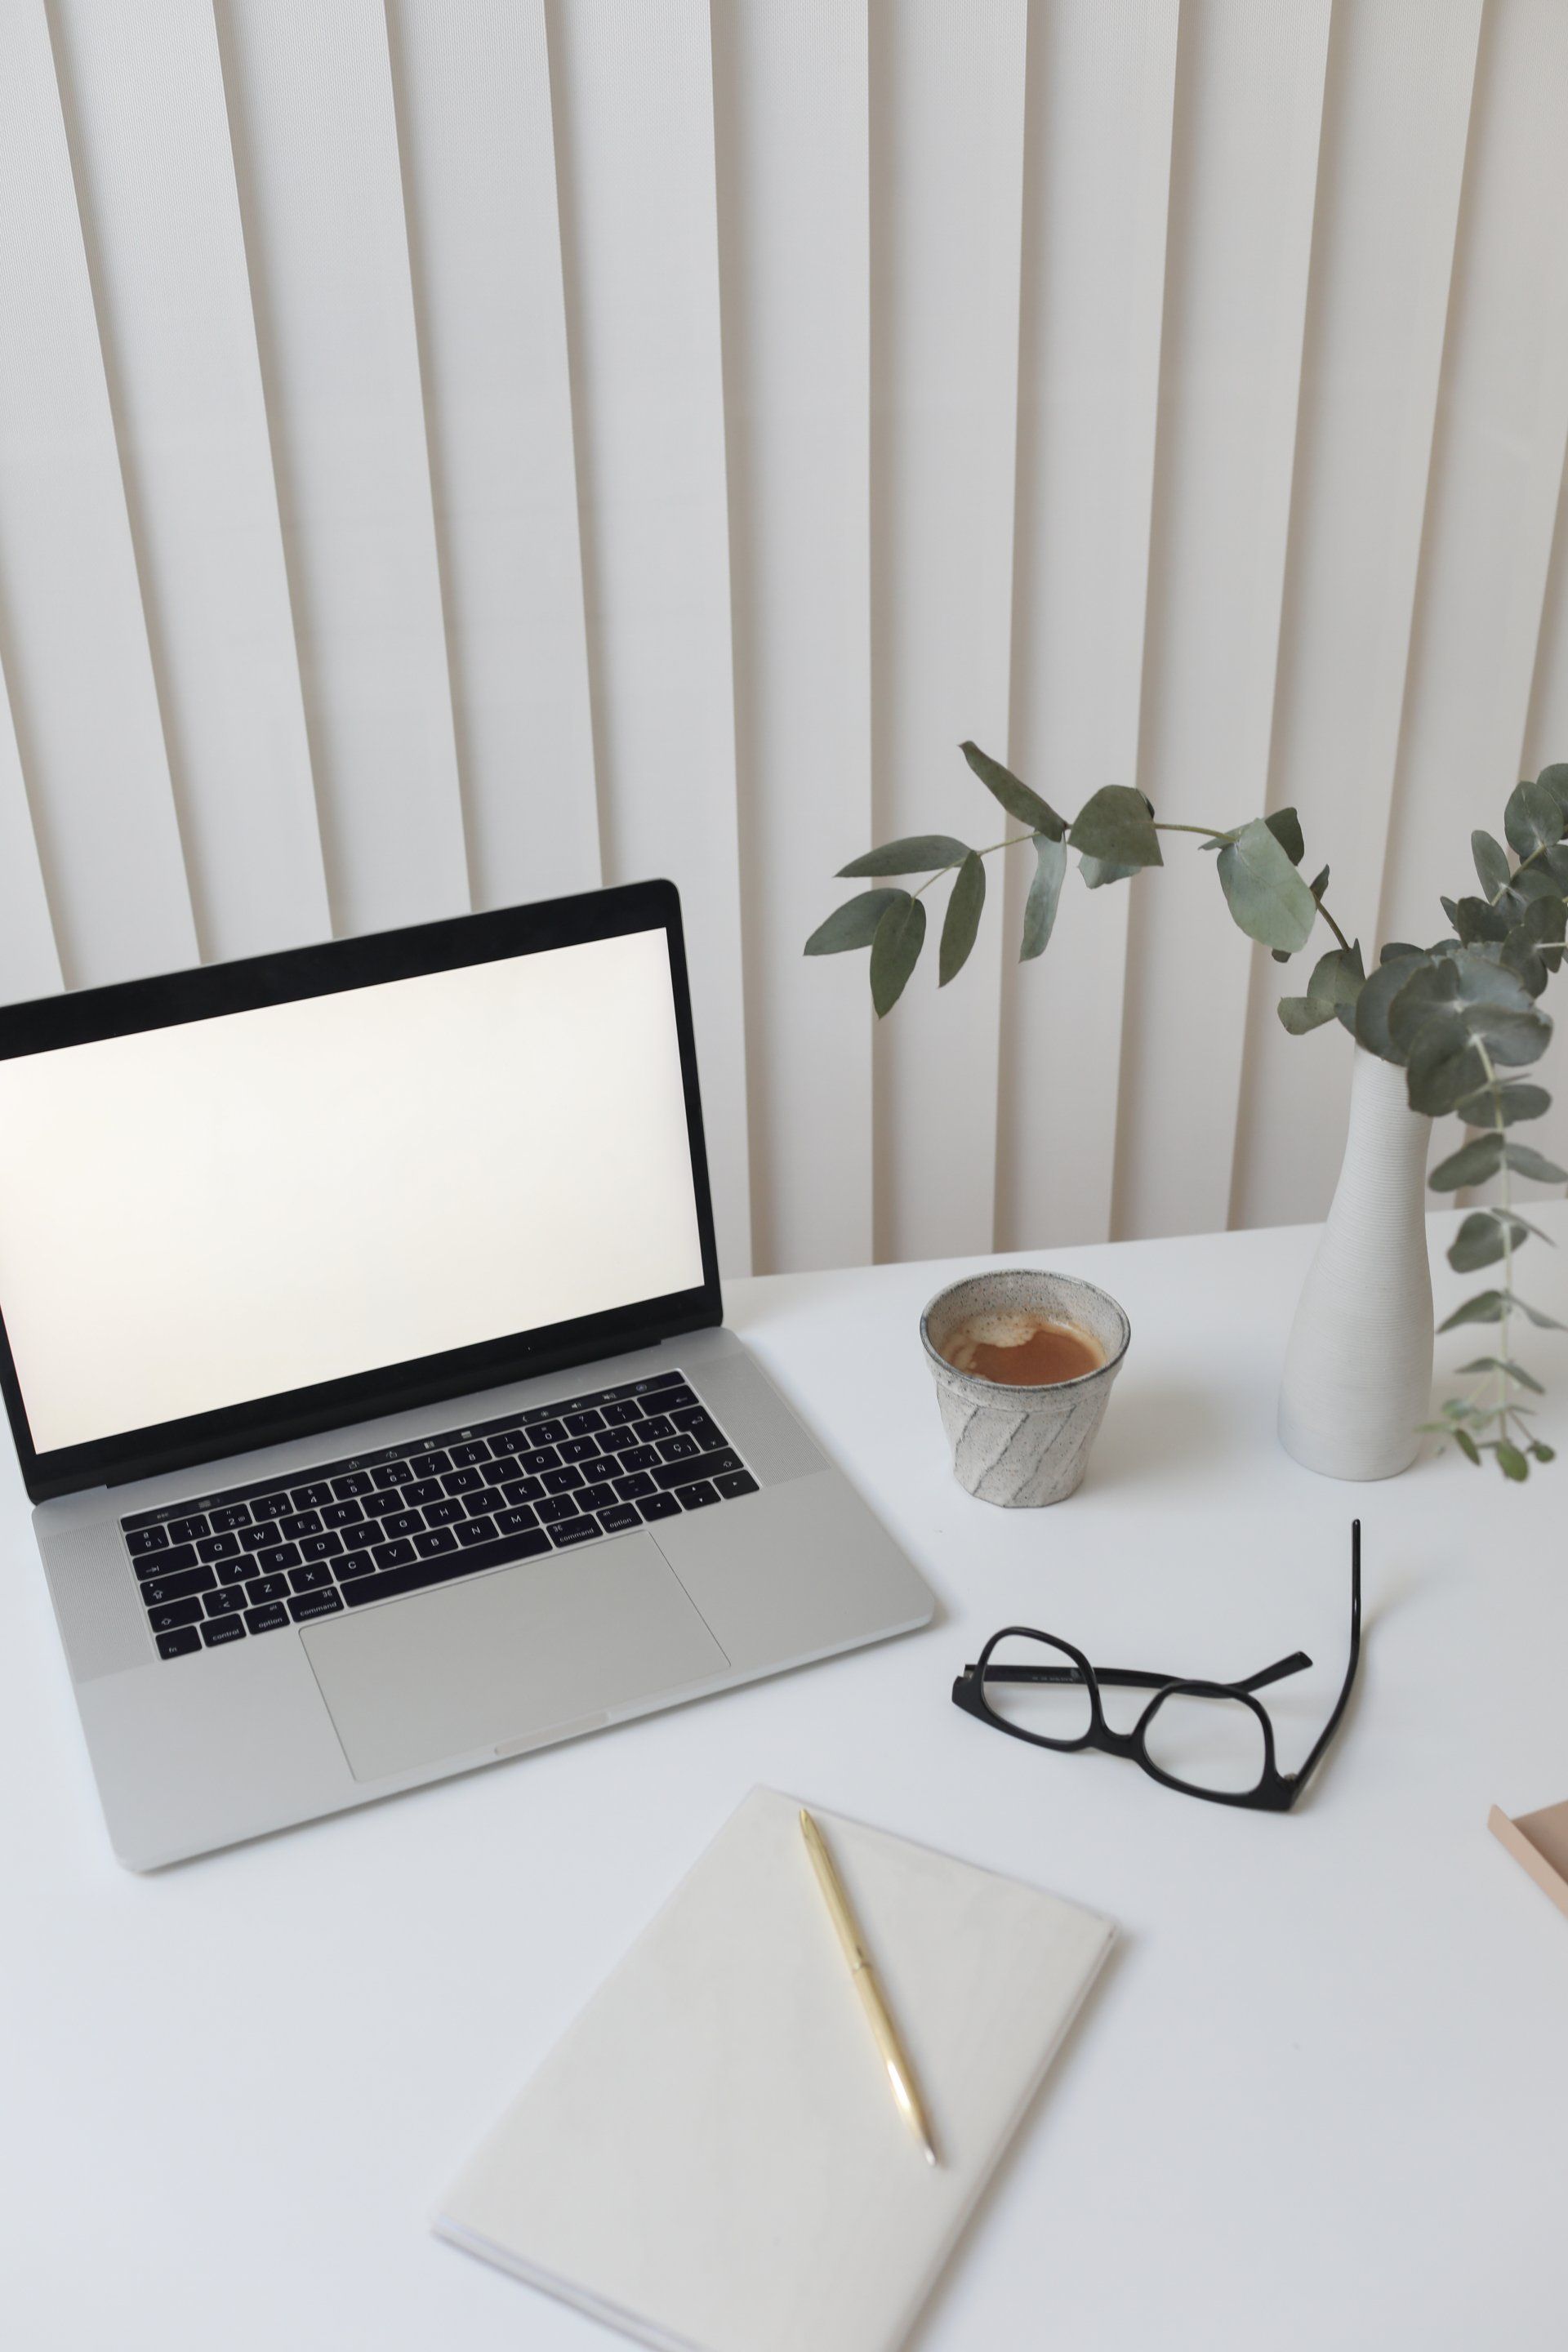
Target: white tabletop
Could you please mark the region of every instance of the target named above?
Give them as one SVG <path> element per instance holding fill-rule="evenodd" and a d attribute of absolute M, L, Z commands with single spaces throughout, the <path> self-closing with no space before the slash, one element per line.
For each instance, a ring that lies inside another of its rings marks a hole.
<path fill-rule="evenodd" d="M 1006 1513 L 972 1501 L 952 1482 L 914 1323 L 926 1297 L 960 1267 L 910 1265 L 734 1285 L 730 1318 L 929 1576 L 942 1607 L 926 1633 L 142 1879 L 110 1859 L 14 1466 L 0 1475 L 0 1763 L 7 1790 L 0 1835 L 0 2301 L 17 2352 L 600 2352 L 616 2338 L 426 2234 L 426 2214 L 454 2168 L 747 1789 L 763 1781 L 1080 1899 L 1121 1922 L 1122 1942 L 916 2334 L 920 2352 L 1005 2346 L 1312 2352 L 1561 2350 L 1560 2215 L 1568 2118 L 1568 1925 L 1485 1830 L 1490 1802 L 1518 1812 L 1568 1796 L 1568 1456 L 1518 1491 L 1448 1455 L 1386 1485 L 1350 1489 L 1298 1469 L 1272 1436 L 1277 1368 L 1313 1234 L 1286 1230 L 1050 1254 L 1113 1290 L 1131 1313 L 1134 1340 L 1081 1495 L 1056 1511 Z M 981 1727 L 949 1704 L 950 1679 L 990 1630 L 1016 1618 L 1064 1633 L 1100 1663 L 1231 1677 L 1301 1646 L 1315 1668 L 1270 1696 L 1287 1769 L 1308 1746 L 1342 1677 L 1348 1622 L 1348 1523 L 1365 1523 L 1366 1633 L 1359 1695 L 1308 1799 L 1293 1816 L 1247 1815 L 1176 1797 L 1111 1758 L 1040 1756 Z M 1568 1347 L 1542 1333 L 1530 1352 L 1557 1389 L 1540 1426 L 1565 1445 Z M 1532 1294 L 1564 1312 L 1568 1277 L 1532 1246 Z M 1441 1364 L 1474 1352 L 1462 1333 L 1439 1342 Z M 1462 1294 L 1440 1265 L 1439 1306 Z"/>

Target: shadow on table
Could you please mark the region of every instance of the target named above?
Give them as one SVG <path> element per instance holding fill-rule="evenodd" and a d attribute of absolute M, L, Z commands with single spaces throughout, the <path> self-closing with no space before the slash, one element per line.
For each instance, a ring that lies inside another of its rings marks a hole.
<path fill-rule="evenodd" d="M 1103 1426 L 1095 1441 L 1085 1484 L 1089 1487 L 1168 1482 L 1173 1473 L 1184 1468 L 1200 1469 L 1216 1460 L 1236 1439 L 1235 1416 L 1217 1396 L 1196 1385 L 1153 1382 L 1111 1391 Z"/>

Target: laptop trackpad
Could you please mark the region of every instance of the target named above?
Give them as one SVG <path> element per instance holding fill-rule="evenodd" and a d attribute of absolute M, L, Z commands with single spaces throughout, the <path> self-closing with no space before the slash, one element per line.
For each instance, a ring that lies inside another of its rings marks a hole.
<path fill-rule="evenodd" d="M 562 1729 L 636 1702 L 697 1684 L 725 1670 L 728 1661 L 650 1536 L 633 1534 L 307 1625 L 303 1643 L 356 1780 L 374 1780 Z"/>

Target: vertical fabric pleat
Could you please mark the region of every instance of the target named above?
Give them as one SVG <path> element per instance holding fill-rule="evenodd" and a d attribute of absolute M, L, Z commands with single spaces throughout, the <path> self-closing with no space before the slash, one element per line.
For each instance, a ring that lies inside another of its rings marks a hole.
<path fill-rule="evenodd" d="M 0 9 L 0 998 L 662 874 L 682 889 L 722 1260 L 729 1274 L 1312 1218 L 1327 1205 L 1342 1148 L 1352 1049 L 1338 1026 L 1289 1039 L 1274 1013 L 1328 940 L 1282 968 L 1238 936 L 1193 838 L 1165 835 L 1166 870 L 1090 893 L 1070 870 L 1046 956 L 1016 962 L 1029 857 L 990 858 L 986 911 L 966 969 L 937 988 L 946 878 L 928 887 L 926 950 L 901 1003 L 876 1024 L 861 954 L 805 960 L 805 937 L 857 886 L 832 875 L 877 839 L 939 831 L 986 846 L 1016 830 L 961 760 L 973 737 L 1069 814 L 1102 783 L 1138 783 L 1167 822 L 1233 824 L 1294 804 L 1335 914 L 1361 940 L 1431 939 L 1516 777 L 1568 754 L 1568 266 L 1557 163 L 1568 105 L 1568 10 L 1540 0 L 7 0 Z M 1568 1089 L 1568 1048 L 1555 1044 L 1542 1075 Z M 1568 1099 L 1543 1133 L 1564 1158 Z"/>

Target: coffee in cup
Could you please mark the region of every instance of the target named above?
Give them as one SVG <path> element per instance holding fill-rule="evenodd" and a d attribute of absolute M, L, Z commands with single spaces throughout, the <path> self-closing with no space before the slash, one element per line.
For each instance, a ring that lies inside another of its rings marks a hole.
<path fill-rule="evenodd" d="M 1025 1309 L 977 1313 L 967 1317 L 944 1336 L 940 1352 L 958 1370 L 981 1379 L 1013 1386 L 1044 1386 L 1076 1380 L 1104 1367 L 1106 1349 L 1093 1335 L 1068 1321 Z"/>

